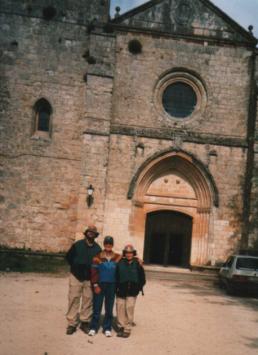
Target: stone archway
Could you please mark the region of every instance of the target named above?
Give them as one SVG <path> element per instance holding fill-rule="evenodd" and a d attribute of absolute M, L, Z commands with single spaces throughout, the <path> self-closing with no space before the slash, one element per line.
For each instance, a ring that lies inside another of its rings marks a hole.
<path fill-rule="evenodd" d="M 206 264 L 209 260 L 209 229 L 210 217 L 212 205 L 218 205 L 218 199 L 217 190 L 213 180 L 200 162 L 195 159 L 190 155 L 184 152 L 170 151 L 159 155 L 148 161 L 138 172 L 134 182 L 134 189 L 130 188 L 133 205 L 132 212 L 130 218 L 130 233 L 137 238 L 136 242 L 139 249 L 143 251 L 146 222 L 148 214 L 159 211 L 173 211 L 190 217 L 192 221 L 192 228 L 191 247 L 190 264 L 195 265 Z"/>

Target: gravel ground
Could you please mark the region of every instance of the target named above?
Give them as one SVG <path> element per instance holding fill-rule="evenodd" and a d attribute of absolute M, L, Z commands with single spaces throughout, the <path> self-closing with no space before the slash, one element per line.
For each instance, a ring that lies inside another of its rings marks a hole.
<path fill-rule="evenodd" d="M 136 324 L 130 338 L 126 339 L 117 338 L 114 333 L 112 338 L 105 338 L 102 333 L 97 334 L 94 338 L 90 338 L 79 330 L 71 336 L 65 335 L 66 322 L 65 315 L 67 304 L 68 276 L 59 277 L 48 275 L 37 274 L 1 273 L 0 278 L 1 311 L 0 336 L 0 355 L 83 355 L 87 354 L 138 355 L 151 354 L 200 355 L 253 355 L 258 353 L 258 299 L 250 298 L 230 297 L 214 287 L 211 282 L 203 281 L 167 281 L 149 280 L 145 290 L 145 297 L 139 296 L 137 301 L 135 319 Z"/>

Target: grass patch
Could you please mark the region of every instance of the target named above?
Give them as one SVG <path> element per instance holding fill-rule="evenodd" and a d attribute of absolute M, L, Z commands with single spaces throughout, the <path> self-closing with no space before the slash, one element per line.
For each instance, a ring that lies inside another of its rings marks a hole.
<path fill-rule="evenodd" d="M 53 255 L 45 253 L 37 253 L 29 252 L 18 250 L 14 250 L 0 249 L 0 271 L 11 272 L 29 272 L 52 273 L 61 273 L 68 272 L 69 268 L 65 259 L 63 255 Z"/>

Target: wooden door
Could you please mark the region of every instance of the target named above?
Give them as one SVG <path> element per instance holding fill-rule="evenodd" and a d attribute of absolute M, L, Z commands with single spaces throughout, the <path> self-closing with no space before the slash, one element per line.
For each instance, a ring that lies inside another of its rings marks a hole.
<path fill-rule="evenodd" d="M 185 267 L 189 266 L 191 248 L 192 218 L 187 215 L 178 212 L 168 211 L 156 211 L 158 212 L 148 213 L 146 221 L 144 253 L 144 260 L 146 263 L 163 265 L 172 265 Z"/>

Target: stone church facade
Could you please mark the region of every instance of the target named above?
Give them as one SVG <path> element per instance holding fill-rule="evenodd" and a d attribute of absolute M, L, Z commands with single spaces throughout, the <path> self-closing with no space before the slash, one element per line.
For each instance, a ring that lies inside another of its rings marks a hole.
<path fill-rule="evenodd" d="M 258 186 L 257 66 L 256 40 L 251 32 L 246 31 L 210 2 L 206 0 L 153 0 L 125 14 L 109 19 L 109 2 L 105 0 L 59 0 L 29 1 L 3 0 L 0 5 L 1 47 L 0 57 L 1 63 L 0 179 L 1 245 L 57 252 L 66 250 L 76 238 L 80 238 L 87 223 L 95 223 L 101 232 L 100 240 L 106 235 L 114 236 L 118 251 L 127 243 L 132 243 L 147 263 L 182 266 L 215 264 L 239 249 L 255 246 L 257 236 Z"/>

